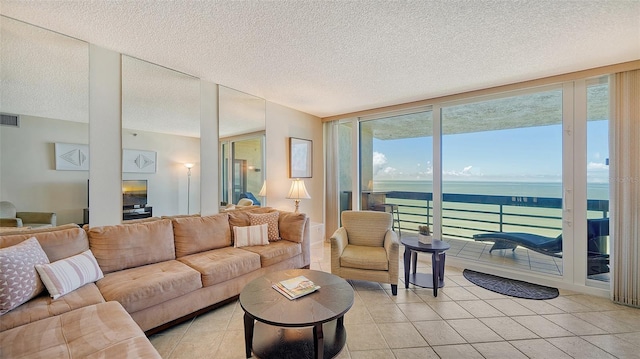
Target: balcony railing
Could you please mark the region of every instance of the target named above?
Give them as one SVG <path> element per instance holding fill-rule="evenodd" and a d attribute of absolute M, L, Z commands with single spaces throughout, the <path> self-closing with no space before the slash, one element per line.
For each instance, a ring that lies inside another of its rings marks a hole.
<path fill-rule="evenodd" d="M 452 238 L 471 239 L 473 234 L 491 232 L 525 232 L 556 237 L 562 230 L 562 198 L 486 195 L 443 193 L 443 217 L 442 224 L 443 236 Z M 397 205 L 400 216 L 400 227 L 402 231 L 417 232 L 418 225 L 433 224 L 433 194 L 421 192 L 390 191 L 381 193 L 374 193 L 379 200 Z M 604 218 L 608 216 L 609 206 L 609 200 L 591 200 L 587 201 L 588 217 Z"/>

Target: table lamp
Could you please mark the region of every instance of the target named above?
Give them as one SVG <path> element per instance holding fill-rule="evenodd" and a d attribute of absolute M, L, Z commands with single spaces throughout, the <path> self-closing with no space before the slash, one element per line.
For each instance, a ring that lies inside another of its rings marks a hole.
<path fill-rule="evenodd" d="M 295 213 L 299 213 L 299 204 L 301 199 L 309 199 L 311 198 L 307 191 L 303 180 L 299 179 L 294 179 L 291 186 L 290 190 L 286 198 L 295 200 Z"/>

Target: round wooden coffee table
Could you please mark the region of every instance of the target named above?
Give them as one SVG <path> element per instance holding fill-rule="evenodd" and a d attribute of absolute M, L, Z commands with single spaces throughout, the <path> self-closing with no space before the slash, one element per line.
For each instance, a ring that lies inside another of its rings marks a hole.
<path fill-rule="evenodd" d="M 346 343 L 346 333 L 343 323 L 343 315 L 353 306 L 354 292 L 350 284 L 343 279 L 329 273 L 303 269 L 295 269 L 269 273 L 248 283 L 240 293 L 239 302 L 245 312 L 244 317 L 245 343 L 247 359 L 253 354 L 260 358 L 332 358 L 340 352 Z M 290 300 L 274 289 L 271 285 L 283 280 L 303 275 L 321 288 L 312 293 L 296 299 Z"/>

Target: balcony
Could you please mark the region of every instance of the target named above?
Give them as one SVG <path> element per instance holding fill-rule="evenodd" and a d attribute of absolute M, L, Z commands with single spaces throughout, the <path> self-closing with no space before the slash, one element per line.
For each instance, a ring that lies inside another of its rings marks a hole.
<path fill-rule="evenodd" d="M 522 232 L 551 237 L 555 237 L 562 233 L 562 198 L 510 196 L 443 193 L 442 225 L 443 239 L 452 245 L 447 255 L 490 264 L 560 276 L 563 272 L 562 259 L 532 251 L 520 246 L 513 251 L 509 249 L 495 250 L 489 254 L 493 242 L 475 242 L 472 236 L 479 233 L 504 232 Z M 418 226 L 426 224 L 433 225 L 433 194 L 422 192 L 394 191 L 383 192 L 362 192 L 362 208 L 370 208 L 377 203 L 397 204 L 401 233 L 417 233 Z M 609 202 L 605 200 L 587 200 L 587 218 L 608 218 Z M 596 244 L 602 254 L 608 254 L 608 235 L 598 235 Z M 592 274 L 588 278 L 607 281 L 609 277 L 606 269 Z M 350 203 L 351 192 L 344 192 L 345 197 L 342 203 Z"/>

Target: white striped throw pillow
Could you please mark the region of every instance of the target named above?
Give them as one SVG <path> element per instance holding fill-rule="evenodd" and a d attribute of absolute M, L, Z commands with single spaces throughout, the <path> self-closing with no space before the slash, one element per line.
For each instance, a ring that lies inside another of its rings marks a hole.
<path fill-rule="evenodd" d="M 50 264 L 36 265 L 36 268 L 45 286 L 54 300 L 86 284 L 91 283 L 103 278 L 103 273 L 90 249 L 84 252 L 55 262 Z"/>
<path fill-rule="evenodd" d="M 268 231 L 268 224 L 265 223 L 260 225 L 250 226 L 234 226 L 234 247 L 240 247 L 258 245 L 265 245 L 269 244 Z"/>

